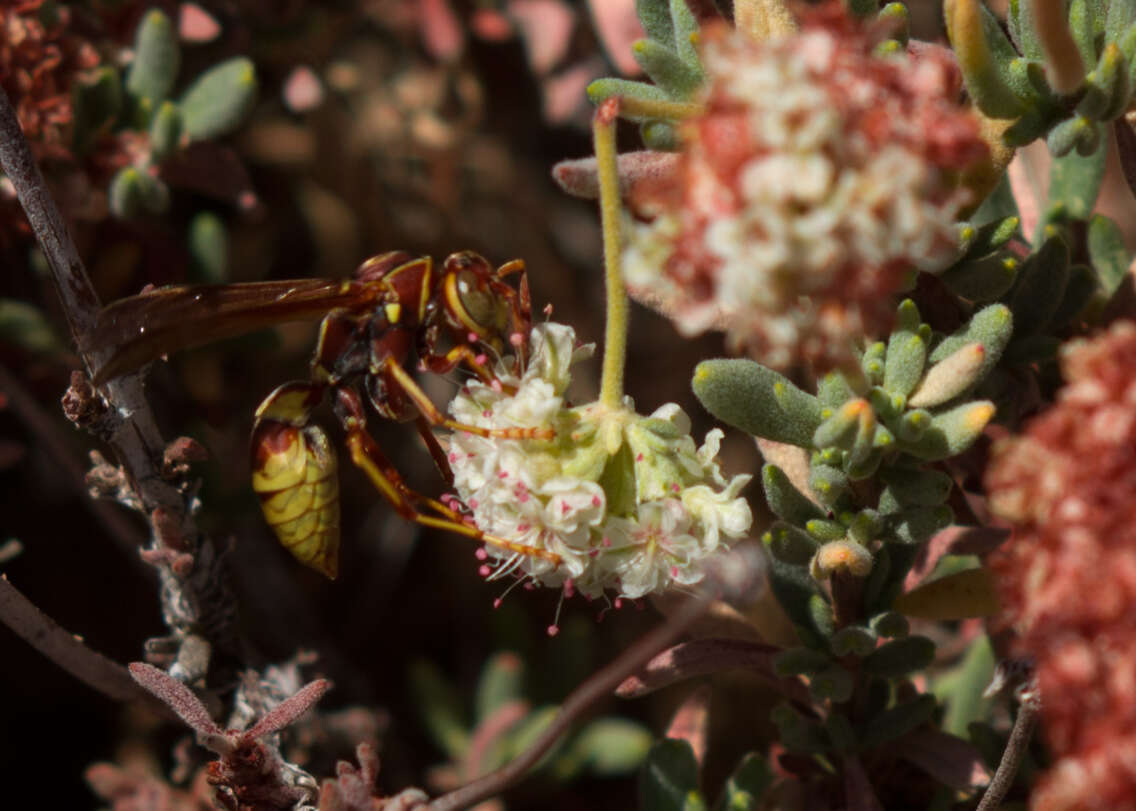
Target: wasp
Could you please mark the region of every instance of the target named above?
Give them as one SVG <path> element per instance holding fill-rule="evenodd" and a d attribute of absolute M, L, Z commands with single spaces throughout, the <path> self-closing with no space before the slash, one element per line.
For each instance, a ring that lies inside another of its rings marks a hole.
<path fill-rule="evenodd" d="M 300 561 L 333 579 L 337 575 L 340 538 L 338 466 L 335 450 L 324 428 L 311 420 L 313 411 L 327 397 L 343 430 L 350 459 L 400 515 L 419 524 L 449 530 L 484 543 L 524 554 L 551 555 L 481 532 L 454 509 L 409 487 L 366 429 L 368 409 L 383 418 L 414 424 L 438 468 L 452 485 L 448 461 L 434 429 L 441 428 L 516 439 L 552 438 L 550 430 L 526 428 L 485 429 L 450 420 L 431 402 L 406 367 L 414 357 L 422 370 L 445 375 L 462 365 L 488 383 L 497 382 L 488 360 L 511 352 L 516 371 L 523 369 L 532 319 L 525 263 L 517 259 L 495 268 L 487 260 L 470 250 L 449 255 L 438 270 L 432 258 L 395 250 L 363 261 L 350 279 L 338 281 L 315 279 L 159 288 L 114 302 L 102 310 L 86 345 L 112 349 L 92 377 L 96 385 L 133 370 L 162 355 L 289 321 L 322 318 L 308 380 L 284 383 L 268 395 L 255 412 L 251 441 L 252 482 L 264 515 L 280 542 Z M 508 282 L 512 275 L 520 276 L 516 288 Z"/>

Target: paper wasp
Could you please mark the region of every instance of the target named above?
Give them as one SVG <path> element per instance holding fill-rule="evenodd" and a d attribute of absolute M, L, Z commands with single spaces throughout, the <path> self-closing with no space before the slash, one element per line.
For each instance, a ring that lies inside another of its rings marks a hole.
<path fill-rule="evenodd" d="M 266 519 L 283 545 L 299 560 L 334 579 L 338 569 L 339 514 L 336 454 L 324 429 L 309 420 L 314 408 L 329 394 L 352 460 L 401 516 L 424 525 L 442 528 L 523 554 L 549 555 L 481 532 L 451 508 L 408 487 L 366 429 L 366 402 L 380 417 L 414 423 L 440 471 L 452 481 L 446 454 L 431 429 L 440 427 L 511 438 L 545 438 L 549 432 L 526 428 L 489 430 L 454 422 L 437 409 L 404 366 L 415 355 L 422 370 L 445 374 L 463 364 L 488 383 L 495 381 L 488 359 L 511 350 L 518 373 L 524 365 L 531 324 L 531 303 L 524 263 L 518 259 L 496 268 L 474 252 L 453 253 L 437 272 L 432 258 L 391 251 L 365 260 L 348 281 L 314 279 L 160 288 L 112 303 L 101 312 L 87 346 L 113 349 L 109 359 L 93 375 L 97 384 L 137 368 L 161 355 L 289 321 L 323 318 L 308 380 L 285 383 L 269 394 L 256 411 L 251 443 L 252 479 Z M 506 281 L 512 274 L 520 274 L 516 289 Z"/>

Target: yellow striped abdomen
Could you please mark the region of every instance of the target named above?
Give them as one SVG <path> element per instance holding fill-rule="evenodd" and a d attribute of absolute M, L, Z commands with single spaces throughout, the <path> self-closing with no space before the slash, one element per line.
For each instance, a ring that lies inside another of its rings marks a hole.
<path fill-rule="evenodd" d="M 337 573 L 340 536 L 339 515 L 339 497 L 336 456 L 324 431 L 316 425 L 294 426 L 270 418 L 261 420 L 254 429 L 252 449 L 253 488 L 260 498 L 263 514 L 282 544 L 301 562 L 333 579 Z"/>

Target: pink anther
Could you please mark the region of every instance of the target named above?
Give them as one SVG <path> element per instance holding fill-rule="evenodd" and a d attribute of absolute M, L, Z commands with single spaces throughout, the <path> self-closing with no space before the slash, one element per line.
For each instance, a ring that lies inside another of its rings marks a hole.
<path fill-rule="evenodd" d="M 480 561 L 484 561 L 488 559 L 488 552 L 483 548 L 478 548 L 475 552 L 475 558 Z"/>
<path fill-rule="evenodd" d="M 488 578 L 492 572 L 491 566 L 484 565 L 478 568 L 479 577 Z"/>
<path fill-rule="evenodd" d="M 488 356 L 483 353 L 476 355 L 474 359 L 476 364 L 484 366 L 488 361 Z"/>
<path fill-rule="evenodd" d="M 519 347 L 523 344 L 525 339 L 523 334 L 519 332 L 513 332 L 509 337 L 509 341 L 511 345 L 515 347 Z"/>
<path fill-rule="evenodd" d="M 479 341 L 479 337 L 476 333 L 471 331 L 467 335 L 467 340 L 471 343 L 475 343 Z"/>
<path fill-rule="evenodd" d="M 593 495 L 591 503 L 592 503 L 592 506 L 597 507 L 601 506 L 602 502 L 598 495 Z"/>
<path fill-rule="evenodd" d="M 556 625 L 550 625 L 547 629 L 547 635 L 550 637 L 554 637 L 558 635 L 560 628 Z"/>

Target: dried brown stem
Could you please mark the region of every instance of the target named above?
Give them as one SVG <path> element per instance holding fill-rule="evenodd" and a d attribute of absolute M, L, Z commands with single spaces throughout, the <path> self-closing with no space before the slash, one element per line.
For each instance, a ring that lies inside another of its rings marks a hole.
<path fill-rule="evenodd" d="M 164 717 L 171 716 L 168 708 L 136 684 L 125 668 L 86 646 L 79 637 L 68 632 L 40 610 L 7 580 L 6 576 L 0 575 L 0 620 L 31 645 L 78 680 L 116 701 L 141 701 Z"/>
<path fill-rule="evenodd" d="M 1007 744 L 998 767 L 976 810 L 977 811 L 992 811 L 1000 806 L 1003 799 L 1013 784 L 1021 764 L 1026 755 L 1041 707 L 1040 696 L 1035 686 L 1023 694 L 1018 713 Z"/>
<path fill-rule="evenodd" d="M 520 779 L 575 723 L 598 703 L 607 698 L 626 677 L 642 668 L 650 659 L 685 633 L 706 610 L 709 600 L 692 598 L 665 622 L 644 636 L 616 659 L 591 677 L 570 694 L 551 723 L 526 751 L 502 768 L 438 798 L 429 804 L 430 811 L 451 811 L 472 806 L 498 794 Z"/>

